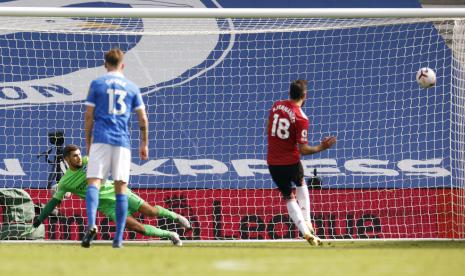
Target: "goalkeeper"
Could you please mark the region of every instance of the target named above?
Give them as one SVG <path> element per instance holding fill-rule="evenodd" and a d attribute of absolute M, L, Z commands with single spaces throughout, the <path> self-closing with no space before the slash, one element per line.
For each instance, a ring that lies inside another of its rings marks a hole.
<path fill-rule="evenodd" d="M 32 227 L 24 234 L 30 234 L 47 218 L 57 205 L 60 204 L 65 194 L 69 192 L 78 196 L 82 199 L 85 199 L 87 186 L 86 172 L 88 160 L 86 156 L 82 157 L 78 146 L 70 144 L 65 147 L 63 151 L 63 156 L 69 167 L 59 182 L 57 190 L 53 197 L 45 206 L 39 216 L 35 218 Z M 159 217 L 172 219 L 185 229 L 191 229 L 190 222 L 184 217 L 166 209 L 158 205 L 154 207 L 150 205 L 130 190 L 128 190 L 128 215 L 126 221 L 127 230 L 131 230 L 146 236 L 152 236 L 166 238 L 170 239 L 174 245 L 181 246 L 182 242 L 177 233 L 160 229 L 151 225 L 143 224 L 136 220 L 131 214 L 138 212 L 142 213 L 145 217 Z M 112 181 L 107 180 L 101 188 L 99 194 L 99 203 L 98 210 L 114 222 L 116 220 L 115 205 L 115 190 Z"/>

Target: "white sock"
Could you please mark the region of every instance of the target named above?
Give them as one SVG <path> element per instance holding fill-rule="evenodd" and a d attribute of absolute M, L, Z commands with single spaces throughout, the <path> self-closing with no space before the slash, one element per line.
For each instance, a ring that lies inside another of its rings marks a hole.
<path fill-rule="evenodd" d="M 303 235 L 308 234 L 309 234 L 309 230 L 307 226 L 303 217 L 301 209 L 295 200 L 292 199 L 287 201 L 287 203 L 286 203 L 289 215 L 299 230 Z"/>
<path fill-rule="evenodd" d="M 299 187 L 298 185 L 296 188 L 296 197 L 299 205 L 302 211 L 302 214 L 304 218 L 304 220 L 310 222 L 310 206 L 309 193 L 307 185 L 303 184 L 303 185 Z"/>

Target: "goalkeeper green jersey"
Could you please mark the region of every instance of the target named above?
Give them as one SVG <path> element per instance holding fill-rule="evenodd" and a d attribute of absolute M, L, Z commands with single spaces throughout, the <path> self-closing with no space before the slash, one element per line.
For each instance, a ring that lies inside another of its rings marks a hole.
<path fill-rule="evenodd" d="M 69 192 L 78 196 L 83 199 L 86 197 L 87 183 L 86 173 L 87 169 L 88 157 L 84 155 L 82 162 L 82 167 L 74 171 L 68 169 L 62 177 L 59 182 L 57 191 L 52 197 L 61 201 L 67 192 Z M 101 186 L 99 196 L 100 200 L 108 200 L 115 201 L 115 191 L 113 181 L 108 180 Z"/>

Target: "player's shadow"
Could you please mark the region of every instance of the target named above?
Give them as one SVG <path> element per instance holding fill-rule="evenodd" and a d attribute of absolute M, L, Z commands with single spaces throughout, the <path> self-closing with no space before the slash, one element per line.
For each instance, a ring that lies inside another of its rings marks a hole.
<path fill-rule="evenodd" d="M 316 247 L 308 245 L 305 241 L 299 242 L 263 242 L 255 243 L 239 242 L 235 243 L 233 242 L 223 243 L 219 242 L 211 243 L 185 243 L 185 247 L 208 248 L 235 248 L 270 249 L 289 249 L 298 250 L 321 249 L 338 249 L 365 249 L 369 250 L 376 249 L 419 249 L 417 248 L 431 249 L 456 248 L 465 249 L 465 241 L 384 241 L 364 241 L 340 241 L 334 242 L 328 241 L 324 242 L 322 246 Z"/>

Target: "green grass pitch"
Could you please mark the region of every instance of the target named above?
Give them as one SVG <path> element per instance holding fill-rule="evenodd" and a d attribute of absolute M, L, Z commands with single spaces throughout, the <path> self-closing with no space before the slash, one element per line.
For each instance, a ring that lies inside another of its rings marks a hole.
<path fill-rule="evenodd" d="M 332 242 L 318 248 L 309 246 L 306 242 L 228 243 L 185 243 L 183 247 L 174 247 L 167 243 L 135 244 L 126 244 L 124 248 L 119 250 L 112 249 L 110 244 L 95 244 L 91 249 L 83 249 L 77 244 L 50 244 L 0 243 L 0 275 L 10 275 L 14 276 L 25 275 L 31 276 L 42 275 L 99 275 L 103 276 L 120 275 L 256 275 L 427 275 L 465 275 L 465 241 L 377 241 L 375 242 Z"/>

